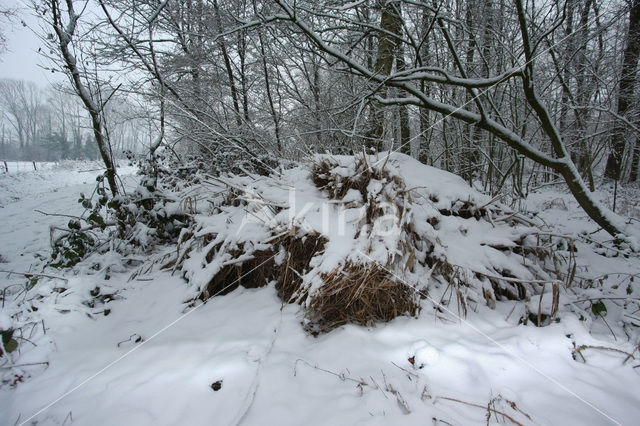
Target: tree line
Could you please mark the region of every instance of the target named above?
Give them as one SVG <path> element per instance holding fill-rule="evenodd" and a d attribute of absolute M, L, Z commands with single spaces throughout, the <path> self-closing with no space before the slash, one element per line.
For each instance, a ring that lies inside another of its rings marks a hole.
<path fill-rule="evenodd" d="M 93 136 L 87 114 L 76 95 L 61 87 L 51 86 L 44 89 L 30 81 L 7 79 L 0 79 L 0 159 L 9 160 L 54 161 L 69 159 L 79 160 L 84 159 L 95 160 L 99 158 L 99 152 Z M 119 155 L 124 151 L 137 151 L 139 143 L 144 143 L 148 136 L 148 121 L 129 101 L 122 100 L 109 111 L 112 118 L 113 150 Z"/>

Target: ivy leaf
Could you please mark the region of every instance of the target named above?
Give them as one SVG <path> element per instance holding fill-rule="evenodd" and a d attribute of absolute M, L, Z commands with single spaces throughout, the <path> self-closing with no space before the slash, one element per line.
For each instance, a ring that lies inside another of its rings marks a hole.
<path fill-rule="evenodd" d="M 14 333 L 14 329 L 8 329 L 6 330 L 0 330 L 0 336 L 1 334 L 3 344 L 6 345 L 12 338 Z"/>
<path fill-rule="evenodd" d="M 602 300 L 601 300 L 596 303 L 593 303 L 591 309 L 595 316 L 604 316 L 607 314 L 607 310 L 606 306 Z"/>
<path fill-rule="evenodd" d="M 10 339 L 8 342 L 3 344 L 5 349 L 7 353 L 10 353 L 17 349 L 18 345 L 18 342 L 14 339 Z M 0 350 L 0 355 L 3 355 L 1 348 Z"/>
<path fill-rule="evenodd" d="M 96 225 L 100 226 L 101 230 L 106 228 L 106 224 L 104 220 L 101 215 L 100 215 L 96 212 L 94 212 L 86 219 L 90 222 Z"/>

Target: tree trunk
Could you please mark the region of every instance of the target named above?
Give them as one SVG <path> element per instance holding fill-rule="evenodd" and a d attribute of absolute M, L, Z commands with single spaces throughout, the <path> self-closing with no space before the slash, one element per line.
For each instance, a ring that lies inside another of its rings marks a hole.
<path fill-rule="evenodd" d="M 265 45 L 261 31 L 259 28 L 258 32 L 260 47 L 261 59 L 264 76 L 266 94 L 269 106 L 270 114 L 274 123 L 274 130 L 278 154 L 283 154 L 283 147 L 280 132 L 280 117 L 276 110 L 270 82 L 270 78 L 268 68 Z"/>
<path fill-rule="evenodd" d="M 239 32 L 238 39 L 238 52 L 240 60 L 240 73 L 242 96 L 242 103 L 244 118 L 245 122 L 249 123 L 250 119 L 249 113 L 248 90 L 247 70 L 246 63 L 247 39 L 247 34 L 245 30 Z"/>
<path fill-rule="evenodd" d="M 399 105 L 400 139 L 399 151 L 407 155 L 411 155 L 411 139 L 409 123 L 409 113 L 407 105 Z M 398 72 L 402 72 L 406 70 L 404 46 L 402 43 L 398 43 L 396 50 L 396 67 Z M 398 9 L 398 15 L 402 12 Z"/>
<path fill-rule="evenodd" d="M 631 108 L 636 80 L 637 68 L 638 61 L 640 54 L 640 0 L 631 0 L 630 6 L 629 23 L 625 50 L 623 60 L 622 73 L 619 85 L 617 114 L 622 117 L 626 117 Z M 625 129 L 625 124 L 619 120 L 612 131 L 611 142 L 611 151 L 608 157 L 605 169 L 605 177 L 617 180 L 621 178 L 622 164 L 622 160 L 626 146 Z"/>
<path fill-rule="evenodd" d="M 635 147 L 633 151 L 632 163 L 631 168 L 629 182 L 636 182 L 638 178 L 639 173 L 640 159 L 640 141 L 636 139 Z"/>
<path fill-rule="evenodd" d="M 377 55 L 374 67 L 374 73 L 383 76 L 388 76 L 392 69 L 396 48 L 396 42 L 395 38 L 392 34 L 397 35 L 401 33 L 402 27 L 400 12 L 400 3 L 396 1 L 389 1 L 379 0 L 379 5 L 382 9 L 380 23 L 381 30 L 378 37 Z M 368 147 L 379 147 L 384 135 L 384 108 L 378 103 L 374 101 L 372 105 L 369 130 L 366 141 Z M 387 87 L 382 85 L 377 94 L 382 98 L 386 98 L 387 94 Z"/>
<path fill-rule="evenodd" d="M 229 82 L 233 105 L 236 121 L 236 125 L 240 128 L 242 125 L 242 115 L 240 110 L 240 106 L 238 98 L 238 94 L 235 83 L 235 79 L 231 59 L 228 53 L 224 39 L 221 35 L 223 32 L 221 19 L 217 0 L 213 0 L 216 24 L 219 35 L 220 33 L 218 44 L 221 50 Z"/>

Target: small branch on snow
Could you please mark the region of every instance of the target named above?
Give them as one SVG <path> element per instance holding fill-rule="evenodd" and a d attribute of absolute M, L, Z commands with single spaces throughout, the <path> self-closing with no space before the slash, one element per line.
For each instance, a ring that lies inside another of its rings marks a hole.
<path fill-rule="evenodd" d="M 44 365 L 49 366 L 49 362 L 45 362 L 28 363 L 12 365 L 10 366 L 1 366 L 0 369 L 6 370 L 7 369 L 17 368 L 29 366 Z"/>
<path fill-rule="evenodd" d="M 361 379 L 360 380 L 354 379 L 345 375 L 344 373 L 338 373 L 328 370 L 322 368 L 316 365 L 311 364 L 304 359 L 298 358 L 294 364 L 294 378 L 297 374 L 297 366 L 298 362 L 302 363 L 313 369 L 315 369 L 323 372 L 328 373 L 337 377 L 342 381 L 351 381 L 355 383 L 360 386 L 368 386 L 368 383 Z"/>
<path fill-rule="evenodd" d="M 71 218 L 75 219 L 82 220 L 82 218 L 78 216 L 64 214 L 58 213 L 49 213 L 36 209 L 33 210 L 36 212 L 42 214 L 46 216 L 63 217 Z"/>
<path fill-rule="evenodd" d="M 565 306 L 575 303 L 585 302 L 589 301 L 590 302 L 594 301 L 607 300 L 619 300 L 636 301 L 640 301 L 640 298 L 622 297 L 606 297 L 598 296 L 600 297 L 596 297 L 578 300 L 570 302 L 565 304 Z"/>
<path fill-rule="evenodd" d="M 627 356 L 622 363 L 624 364 L 630 359 L 636 359 L 633 354 L 616 348 L 601 346 L 593 345 L 581 345 L 572 350 L 572 354 L 575 358 L 576 353 L 580 355 L 586 364 L 586 360 L 582 353 L 583 350 L 588 349 L 594 349 L 610 351 L 620 353 Z"/>
<path fill-rule="evenodd" d="M 526 284 L 545 284 L 549 283 L 556 284 L 562 284 L 561 280 L 534 280 L 522 279 L 500 276 L 496 276 L 488 274 L 483 272 L 479 272 L 475 271 L 477 273 L 486 277 L 490 279 L 501 280 L 508 282 Z"/>
<path fill-rule="evenodd" d="M 45 274 L 37 273 L 31 273 L 15 271 L 7 270 L 0 270 L 0 273 L 4 273 L 22 275 L 27 278 L 30 279 L 34 277 L 43 277 L 62 280 L 66 282 L 70 281 L 69 280 L 65 278 L 62 277 Z"/>
<path fill-rule="evenodd" d="M 516 425 L 523 426 L 523 424 L 519 422 L 512 417 L 505 413 L 494 408 L 461 400 L 455 398 L 439 396 L 435 399 L 442 399 L 463 404 L 474 407 L 478 408 L 485 409 L 496 414 L 503 416 L 509 420 Z M 527 414 L 519 410 L 518 411 L 530 420 L 532 418 Z"/>

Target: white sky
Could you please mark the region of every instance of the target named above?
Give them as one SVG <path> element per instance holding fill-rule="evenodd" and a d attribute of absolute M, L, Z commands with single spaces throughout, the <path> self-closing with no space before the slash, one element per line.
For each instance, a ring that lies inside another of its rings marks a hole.
<path fill-rule="evenodd" d="M 54 74 L 41 68 L 39 65 L 47 65 L 47 60 L 36 52 L 41 45 L 40 40 L 33 34 L 32 30 L 22 25 L 22 21 L 32 28 L 38 29 L 37 20 L 25 6 L 25 2 L 13 0 L 0 0 L 1 7 L 19 7 L 18 14 L 8 26 L 4 21 L 0 27 L 7 40 L 7 51 L 0 55 L 0 78 L 9 78 L 35 81 L 40 87 L 45 87 L 49 82 L 58 81 L 63 77 L 59 74 Z"/>

